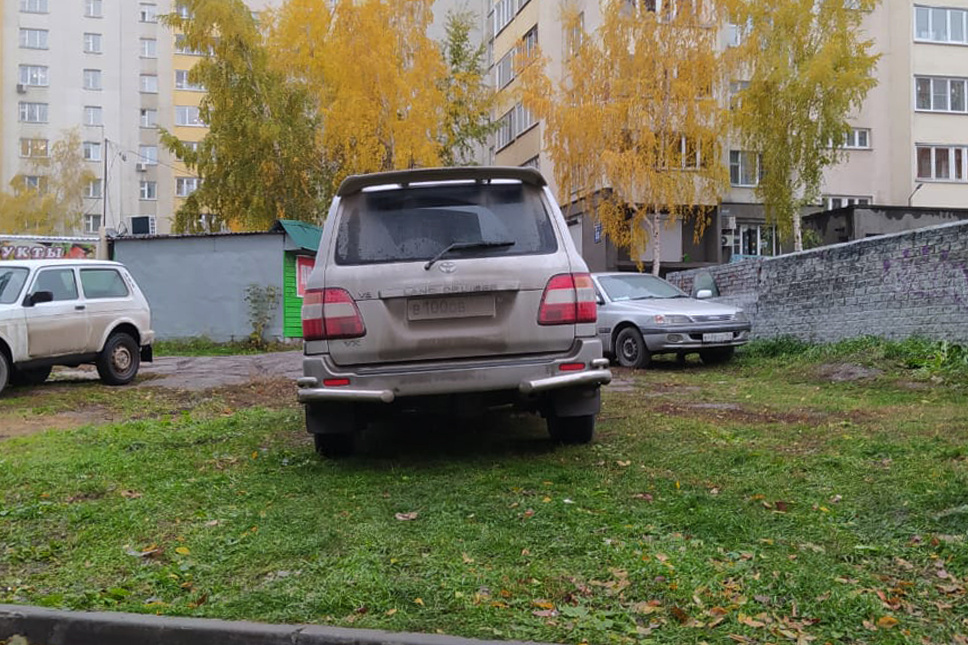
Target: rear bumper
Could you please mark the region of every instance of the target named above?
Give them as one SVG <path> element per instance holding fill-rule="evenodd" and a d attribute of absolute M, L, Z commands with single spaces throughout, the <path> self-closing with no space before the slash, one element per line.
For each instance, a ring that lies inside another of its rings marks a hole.
<path fill-rule="evenodd" d="M 335 365 L 328 354 L 304 356 L 304 376 L 298 380 L 298 401 L 304 404 L 343 402 L 389 404 L 400 398 L 500 391 L 517 391 L 523 398 L 568 388 L 590 388 L 610 383 L 611 376 L 607 360 L 603 359 L 600 341 L 596 339 L 579 339 L 566 355 L 481 360 L 466 362 L 421 363 L 379 368 L 343 368 Z M 586 369 L 578 371 L 562 371 L 561 365 L 583 363 Z M 332 379 L 347 379 L 349 384 L 329 388 L 323 384 Z"/>

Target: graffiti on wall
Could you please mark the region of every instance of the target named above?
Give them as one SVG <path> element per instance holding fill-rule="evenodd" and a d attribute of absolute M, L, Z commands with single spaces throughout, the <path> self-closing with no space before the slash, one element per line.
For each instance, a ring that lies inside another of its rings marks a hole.
<path fill-rule="evenodd" d="M 10 239 L 0 239 L 0 261 L 9 260 L 54 259 L 96 259 L 97 246 L 96 242 L 74 242 Z"/>

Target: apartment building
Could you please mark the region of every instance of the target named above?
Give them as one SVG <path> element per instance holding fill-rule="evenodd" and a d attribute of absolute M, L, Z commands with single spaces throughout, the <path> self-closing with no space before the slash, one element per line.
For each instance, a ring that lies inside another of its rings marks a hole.
<path fill-rule="evenodd" d="M 906 0 L 886 0 L 865 19 L 863 27 L 881 58 L 875 72 L 878 82 L 861 109 L 851 119 L 854 129 L 842 163 L 826 172 L 821 209 L 833 209 L 853 204 L 955 208 L 968 204 L 968 0 L 946 0 L 943 4 L 917 3 Z M 549 179 L 554 175 L 551 161 L 543 151 L 543 125 L 514 100 L 513 51 L 539 41 L 542 53 L 550 59 L 549 75 L 559 79 L 567 45 L 560 21 L 560 3 L 556 0 L 498 0 L 492 4 L 489 23 L 493 60 L 492 73 L 499 96 L 495 117 L 500 124 L 491 155 L 492 163 L 538 166 Z M 735 146 L 728 150 L 731 188 L 723 197 L 711 232 L 697 245 L 690 232 L 677 225 L 663 231 L 663 261 L 671 270 L 727 260 L 736 255 L 769 255 L 779 252 L 777 238 L 753 192 L 759 173 L 755 156 Z M 633 265 L 632 259 L 612 247 L 588 218 L 581 218 L 579 237 L 586 260 L 595 271 Z M 593 32 L 601 20 L 599 0 L 569 0 L 582 13 L 585 30 Z M 724 28 L 723 46 L 729 46 L 736 33 Z M 561 203 L 569 203 L 572 196 L 556 195 Z M 641 258 L 647 262 L 652 255 L 648 248 Z"/>
<path fill-rule="evenodd" d="M 50 145 L 73 127 L 81 133 L 84 159 L 98 179 L 86 189 L 80 233 L 96 233 L 101 226 L 131 233 L 169 233 L 177 204 L 196 188 L 199 182 L 159 144 L 158 125 L 186 141 L 199 141 L 206 130 L 197 113 L 204 88 L 191 85 L 187 74 L 199 57 L 179 44 L 177 36 L 159 22 L 159 16 L 180 9 L 173 0 L 0 0 L 0 180 L 5 187 L 17 173 L 31 174 L 31 157 L 47 154 Z M 252 11 L 261 11 L 274 0 L 246 0 Z"/>

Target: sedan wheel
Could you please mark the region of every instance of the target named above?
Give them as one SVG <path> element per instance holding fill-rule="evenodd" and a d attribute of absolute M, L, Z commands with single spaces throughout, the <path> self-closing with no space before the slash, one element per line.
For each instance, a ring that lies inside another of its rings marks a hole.
<path fill-rule="evenodd" d="M 643 368 L 649 365 L 651 357 L 640 332 L 635 327 L 625 327 L 619 333 L 615 342 L 615 354 L 618 362 L 622 367 L 637 368 Z"/>

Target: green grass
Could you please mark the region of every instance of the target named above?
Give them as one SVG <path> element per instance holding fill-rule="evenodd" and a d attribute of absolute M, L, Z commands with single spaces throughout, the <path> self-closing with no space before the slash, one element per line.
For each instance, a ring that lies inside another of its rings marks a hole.
<path fill-rule="evenodd" d="M 256 354 L 280 351 L 289 351 L 301 349 L 301 343 L 297 341 L 290 341 L 284 342 L 274 341 L 260 345 L 254 343 L 249 339 L 227 342 L 216 342 L 204 337 L 195 337 L 180 339 L 162 340 L 156 341 L 153 345 L 154 356 L 215 356 L 249 354 Z"/>
<path fill-rule="evenodd" d="M 489 638 L 596 644 L 647 641 L 675 643 L 793 642 L 802 634 L 823 642 L 949 643 L 968 633 L 968 491 L 968 393 L 958 371 L 925 371 L 893 344 L 866 342 L 779 352 L 756 344 L 725 368 L 663 362 L 641 373 L 621 372 L 606 393 L 595 444 L 569 448 L 550 445 L 540 419 L 496 415 L 478 421 L 412 420 L 369 430 L 363 456 L 343 462 L 323 462 L 313 455 L 297 406 L 273 411 L 257 408 L 203 415 L 188 412 L 0 442 L 0 602 L 281 622 L 309 622 Z M 863 379 L 833 382 L 830 369 L 845 362 L 871 368 Z"/>

